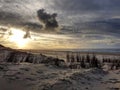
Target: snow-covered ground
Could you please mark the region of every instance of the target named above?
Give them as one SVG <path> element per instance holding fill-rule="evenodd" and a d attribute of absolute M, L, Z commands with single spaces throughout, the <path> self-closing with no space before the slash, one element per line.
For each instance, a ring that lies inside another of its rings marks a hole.
<path fill-rule="evenodd" d="M 120 70 L 116 70 L 112 71 L 111 70 L 107 71 L 105 71 L 98 69 L 75 69 L 59 68 L 55 66 L 42 64 L 36 64 L 22 63 L 18 65 L 8 64 L 0 64 L 0 90 L 120 90 Z"/>

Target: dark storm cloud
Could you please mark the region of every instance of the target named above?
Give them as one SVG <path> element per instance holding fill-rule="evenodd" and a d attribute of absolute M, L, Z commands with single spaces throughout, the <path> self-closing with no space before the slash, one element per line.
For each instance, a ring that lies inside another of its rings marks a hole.
<path fill-rule="evenodd" d="M 107 19 L 97 20 L 81 23 L 76 23 L 72 26 L 67 26 L 65 27 L 64 25 L 63 30 L 63 32 L 66 33 L 72 33 L 70 34 L 74 33 L 75 34 L 80 33 L 84 33 L 95 34 L 93 33 L 98 34 L 103 33 L 107 34 L 111 34 L 109 33 L 113 34 L 117 33 L 115 34 L 120 34 L 120 18 L 110 18 L 112 19 Z"/>
<path fill-rule="evenodd" d="M 39 19 L 42 24 L 44 24 L 45 28 L 45 29 L 49 30 L 53 30 L 59 27 L 57 20 L 56 21 L 57 14 L 55 13 L 52 14 L 46 13 L 44 9 L 41 9 L 37 11 L 37 14 Z"/>
<path fill-rule="evenodd" d="M 71 24 L 77 22 L 82 22 L 94 20 L 98 20 L 107 18 L 111 18 L 115 16 L 120 16 L 120 7 L 119 3 L 120 5 L 120 0 L 73 0 L 75 1 L 71 0 L 52 0 L 54 1 L 53 3 L 55 4 L 51 5 L 51 7 L 52 9 L 57 10 L 64 16 L 60 17 L 63 19 L 61 20 L 65 20 L 61 23 L 64 23 L 65 21 L 65 25 L 67 23 Z"/>
<path fill-rule="evenodd" d="M 53 0 L 54 5 L 50 7 L 56 8 L 60 10 L 61 10 L 65 11 L 63 10 L 71 11 L 77 11 L 78 13 L 78 11 L 82 12 L 86 12 L 87 10 L 87 12 L 96 11 L 101 10 L 99 11 L 110 10 L 119 10 L 120 9 L 120 5 L 118 4 L 120 4 L 120 0 L 98 0 L 100 1 L 96 0 L 73 0 L 75 1 L 71 0 Z"/>
<path fill-rule="evenodd" d="M 72 12 L 77 11 L 87 11 L 85 10 L 90 11 L 88 10 L 92 11 L 101 9 L 100 8 L 94 1 L 95 0 L 73 0 L 75 1 L 71 0 L 54 0 L 54 5 L 56 5 L 52 7 L 56 7 L 59 11 L 60 10 L 66 11 L 64 10 L 70 11 L 74 11 Z"/>
<path fill-rule="evenodd" d="M 22 28 L 26 30 L 30 30 L 33 31 L 34 29 L 35 32 L 39 32 L 42 27 L 43 26 L 37 23 L 30 22 L 23 19 L 22 15 L 15 13 L 4 11 L 0 11 L 0 24 L 4 26 L 13 27 L 18 28 Z M 7 29 L 5 28 L 0 28 L 2 30 Z"/>
<path fill-rule="evenodd" d="M 100 34 L 101 33 L 106 34 L 110 34 L 110 33 L 114 35 L 118 35 L 116 36 L 120 37 L 120 19 L 119 18 L 115 18 L 115 20 L 113 17 L 112 19 L 100 20 L 101 21 L 88 22 L 84 23 L 84 26 L 83 24 L 81 29 L 93 31 L 92 33 L 99 33 Z"/>
<path fill-rule="evenodd" d="M 12 23 L 15 24 L 21 21 L 22 17 L 21 19 L 21 15 L 14 13 L 4 11 L 0 11 L 0 23 L 3 24 L 8 24 Z M 19 20 L 19 21 L 18 22 L 18 20 Z"/>

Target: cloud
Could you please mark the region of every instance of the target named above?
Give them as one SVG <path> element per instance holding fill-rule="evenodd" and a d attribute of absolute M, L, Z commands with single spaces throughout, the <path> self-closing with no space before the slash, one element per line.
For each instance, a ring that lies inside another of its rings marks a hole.
<path fill-rule="evenodd" d="M 29 30 L 27 31 L 26 32 L 23 38 L 26 39 L 27 38 L 31 38 L 31 35 Z"/>
<path fill-rule="evenodd" d="M 115 47 L 119 47 L 118 39 L 120 39 L 120 4 L 120 0 L 33 0 L 0 0 L 0 25 L 2 25 L 8 27 L 18 28 L 25 31 L 26 32 L 24 36 L 24 38 L 29 38 L 34 36 L 33 33 L 37 33 L 38 38 L 42 38 L 41 33 L 48 33 L 48 38 L 42 41 L 48 41 L 49 44 L 50 39 L 52 44 L 53 43 L 52 41 L 59 43 L 55 45 L 65 45 L 67 46 L 68 45 L 74 46 L 81 47 L 81 42 L 84 47 L 85 46 L 90 45 L 94 47 L 96 46 L 101 47 L 108 45 L 105 47 L 109 47 L 109 45 L 105 43 L 110 43 Z M 7 29 L 3 28 L 0 28 L 0 37 L 4 37 L 3 36 Z M 63 26 L 62 30 L 58 31 L 60 32 L 55 33 L 55 29 L 62 25 Z M 60 35 L 62 35 L 70 37 L 72 39 L 68 39 L 62 36 L 59 36 L 62 38 L 56 38 Z M 56 36 L 54 37 L 50 37 L 49 33 L 50 34 L 56 34 Z M 101 42 L 102 46 L 98 46 Z M 45 10 L 41 11 L 43 7 Z M 38 40 L 39 43 L 44 44 Z M 47 38 L 47 35 L 43 36 Z M 44 46 L 48 43 L 44 43 L 46 44 L 42 46 Z M 53 13 L 56 12 L 57 14 Z M 84 41 L 84 45 L 83 44 Z"/>
<path fill-rule="evenodd" d="M 72 12 L 71 11 L 75 12 L 73 11 L 80 12 L 92 12 L 99 11 L 116 10 L 118 11 L 120 8 L 119 4 L 120 2 L 119 0 L 113 0 L 115 1 L 111 0 L 99 0 L 101 1 L 95 0 L 73 0 L 75 1 L 71 0 L 53 0 L 53 4 L 54 2 L 53 6 L 50 7 L 57 8 L 59 10 L 68 11 Z"/>
<path fill-rule="evenodd" d="M 75 1 L 71 0 L 60 0 L 62 1 L 58 0 L 54 0 L 54 6 L 53 7 L 58 9 L 59 10 L 67 11 L 74 12 L 78 11 L 76 12 L 80 11 L 78 12 L 85 11 L 94 11 L 95 9 L 95 11 L 100 9 L 99 5 L 98 5 L 93 1 L 95 0 L 73 0 Z"/>
<path fill-rule="evenodd" d="M 21 22 L 21 18 L 22 19 L 20 15 L 15 13 L 3 11 L 0 11 L 0 23 L 3 24 L 11 24 L 9 23 L 14 24 Z"/>
<path fill-rule="evenodd" d="M 1 26 L 0 27 L 0 34 L 4 34 L 8 29 L 8 28 Z"/>
<path fill-rule="evenodd" d="M 120 19 L 118 18 L 112 18 L 110 19 L 99 20 L 83 23 L 85 24 L 81 26 L 81 29 L 92 31 L 94 31 L 91 33 L 96 33 L 101 34 L 99 33 L 104 34 L 110 34 L 114 36 L 114 35 L 120 37 Z"/>
<path fill-rule="evenodd" d="M 41 30 L 43 27 L 41 24 L 32 22 L 23 22 L 25 23 L 21 23 L 21 28 L 22 26 L 24 30 L 26 31 L 30 30 L 29 31 L 35 32 L 39 32 L 38 33 L 43 31 Z"/>
<path fill-rule="evenodd" d="M 44 9 L 41 9 L 37 11 L 37 14 L 40 21 L 43 25 L 45 28 L 45 29 L 50 30 L 54 30 L 59 27 L 58 23 L 56 19 L 57 15 L 56 13 L 50 14 L 45 12 Z"/>

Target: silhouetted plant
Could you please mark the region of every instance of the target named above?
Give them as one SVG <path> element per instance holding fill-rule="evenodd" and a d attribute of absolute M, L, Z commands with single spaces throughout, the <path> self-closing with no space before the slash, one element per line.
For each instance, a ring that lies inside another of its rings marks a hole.
<path fill-rule="evenodd" d="M 91 60 L 91 67 L 97 67 L 97 69 L 99 65 L 97 64 L 99 63 L 98 60 L 94 54 Z"/>
<path fill-rule="evenodd" d="M 70 62 L 70 57 L 69 53 L 67 53 L 66 58 L 67 62 Z"/>
<path fill-rule="evenodd" d="M 86 55 L 86 63 L 90 63 L 90 56 L 89 55 L 90 54 Z"/>
<path fill-rule="evenodd" d="M 86 68 L 85 63 L 83 59 L 81 62 L 81 68 L 85 68 L 85 66 Z"/>
<path fill-rule="evenodd" d="M 8 62 L 13 62 L 15 54 L 13 51 L 12 54 L 11 52 L 7 61 Z"/>
<path fill-rule="evenodd" d="M 71 62 L 75 62 L 75 58 L 73 54 L 71 56 Z"/>
<path fill-rule="evenodd" d="M 80 62 L 79 54 L 77 54 L 76 57 L 76 61 L 79 62 Z"/>
<path fill-rule="evenodd" d="M 83 55 L 81 58 L 81 61 L 84 61 L 85 59 L 85 57 Z"/>

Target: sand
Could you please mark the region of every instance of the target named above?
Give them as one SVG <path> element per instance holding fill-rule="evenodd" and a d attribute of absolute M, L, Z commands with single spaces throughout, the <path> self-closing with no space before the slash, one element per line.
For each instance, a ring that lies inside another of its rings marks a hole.
<path fill-rule="evenodd" d="M 40 64 L 36 64 L 22 63 L 18 65 L 8 64 L 1 64 L 0 67 L 0 90 L 120 90 L 120 70 L 113 70 L 115 71 L 104 69 L 108 71 L 106 71 L 98 69 L 69 69 L 59 68 L 55 66 Z"/>

